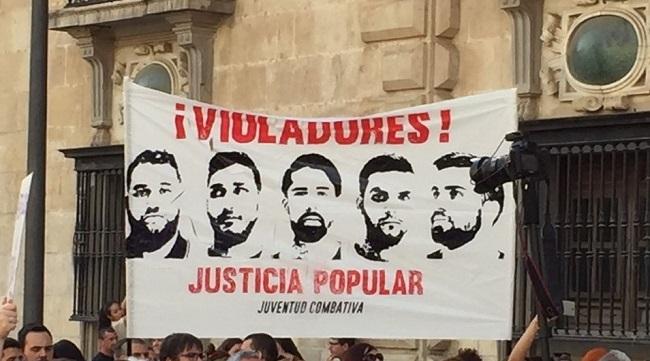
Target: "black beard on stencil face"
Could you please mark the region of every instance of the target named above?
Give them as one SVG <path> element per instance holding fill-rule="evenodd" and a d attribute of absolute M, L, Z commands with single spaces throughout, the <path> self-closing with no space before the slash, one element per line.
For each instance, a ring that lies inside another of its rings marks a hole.
<path fill-rule="evenodd" d="M 308 211 L 302 214 L 297 221 L 291 221 L 291 229 L 293 230 L 295 239 L 294 242 L 298 245 L 305 243 L 315 243 L 319 241 L 327 234 L 328 228 L 325 223 L 325 221 L 321 215 L 315 212 Z M 315 220 L 317 221 L 318 225 L 306 225 L 308 220 L 311 222 Z"/>
<path fill-rule="evenodd" d="M 140 250 L 143 252 L 148 253 L 153 252 L 161 248 L 176 235 L 178 227 L 180 212 L 178 212 L 175 218 L 164 226 L 163 229 L 158 232 L 151 232 L 143 221 L 137 220 L 133 217 L 129 210 L 127 213 L 131 231 L 128 237 L 127 247 L 131 249 Z"/>
<path fill-rule="evenodd" d="M 257 219 L 250 221 L 242 233 L 236 233 L 228 230 L 222 231 L 220 226 L 224 224 L 229 216 L 228 210 L 224 210 L 216 217 L 211 216 L 213 215 L 208 214 L 211 226 L 214 232 L 214 241 L 213 246 L 208 250 L 210 256 L 226 256 L 230 248 L 236 246 L 245 242 L 250 235 Z"/>
<path fill-rule="evenodd" d="M 375 225 L 370 219 L 364 211 L 362 211 L 366 227 L 367 236 L 366 237 L 366 243 L 371 246 L 373 250 L 379 252 L 394 246 L 398 244 L 406 233 L 406 231 L 402 231 L 396 236 L 388 235 L 384 233 L 381 229 L 379 225 Z M 384 218 L 380 219 L 379 222 L 380 223 L 385 220 Z"/>
<path fill-rule="evenodd" d="M 481 212 L 479 209 L 474 226 L 467 230 L 460 229 L 454 226 L 453 227 L 444 231 L 442 226 L 436 225 L 434 219 L 437 215 L 435 212 L 431 219 L 432 223 L 431 234 L 433 241 L 444 246 L 450 250 L 456 249 L 472 241 L 479 230 L 481 226 Z M 453 222 L 451 222 L 453 226 Z"/>

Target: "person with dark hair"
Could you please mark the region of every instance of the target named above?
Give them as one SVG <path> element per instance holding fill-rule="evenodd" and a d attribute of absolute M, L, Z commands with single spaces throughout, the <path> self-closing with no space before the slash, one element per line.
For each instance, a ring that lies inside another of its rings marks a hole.
<path fill-rule="evenodd" d="M 93 357 L 92 361 L 114 361 L 114 348 L 118 341 L 117 334 L 114 329 L 110 327 L 106 327 L 99 330 L 98 335 L 98 353 Z"/>
<path fill-rule="evenodd" d="M 181 178 L 174 155 L 165 151 L 153 150 L 145 150 L 137 156 L 129 165 L 127 171 L 127 214 L 130 227 L 130 233 L 126 240 L 127 258 L 184 258 L 188 255 L 189 245 L 179 232 L 180 207 L 177 199 L 182 195 L 181 184 Z"/>
<path fill-rule="evenodd" d="M 330 355 L 327 360 L 339 359 L 340 360 L 345 352 L 356 343 L 356 339 L 352 338 L 330 338 L 328 341 L 328 348 Z"/>
<path fill-rule="evenodd" d="M 62 339 L 64 340 L 60 340 L 53 345 L 53 357 L 56 359 L 60 359 L 62 358 L 75 361 L 86 361 L 80 349 L 72 342 L 66 339 Z"/>
<path fill-rule="evenodd" d="M 351 347 L 345 352 L 343 354 L 341 360 L 344 361 L 384 361 L 383 354 L 378 351 L 377 348 L 370 344 L 366 343 L 358 343 Z"/>
<path fill-rule="evenodd" d="M 496 201 L 499 206 L 499 210 L 492 222 L 492 226 L 496 223 L 503 209 L 504 199 L 504 191 L 502 185 L 492 191 L 482 195 L 474 192 L 473 185 L 469 176 L 469 172 L 474 156 L 470 154 L 458 153 L 450 153 L 442 156 L 432 163 L 437 171 L 431 190 L 435 208 L 431 217 L 431 236 L 434 242 L 442 245 L 450 250 L 454 250 L 472 241 L 482 226 L 482 212 L 484 204 L 489 201 Z M 442 250 L 437 250 L 426 257 L 430 259 L 437 259 L 442 258 Z"/>
<path fill-rule="evenodd" d="M 98 329 L 112 327 L 112 323 L 120 320 L 124 316 L 121 305 L 118 301 L 113 300 L 106 303 L 101 309 L 98 316 Z"/>
<path fill-rule="evenodd" d="M 20 359 L 21 354 L 20 345 L 18 341 L 10 337 L 6 337 L 3 344 L 0 361 L 15 361 Z"/>
<path fill-rule="evenodd" d="M 18 333 L 18 341 L 21 347 L 24 361 L 53 361 L 53 348 L 52 335 L 48 329 L 48 328 L 41 324 L 35 323 L 29 323 L 31 324 L 24 325 Z"/>
<path fill-rule="evenodd" d="M 203 357 L 203 346 L 200 340 L 196 337 L 187 333 L 175 333 L 166 337 L 162 342 L 160 348 L 159 361 L 197 361 Z"/>
<path fill-rule="evenodd" d="M 359 191 L 358 206 L 363 216 L 366 227 L 366 239 L 362 244 L 355 243 L 354 247 L 357 253 L 367 259 L 375 261 L 387 261 L 381 257 L 381 252 L 398 244 L 407 232 L 406 227 L 399 210 L 405 208 L 411 199 L 413 173 L 413 169 L 409 161 L 402 157 L 391 154 L 374 157 L 365 164 L 359 175 Z"/>
<path fill-rule="evenodd" d="M 275 338 L 278 352 L 278 360 L 293 361 L 304 361 L 304 358 L 302 356 L 293 340 L 290 338 Z"/>
<path fill-rule="evenodd" d="M 321 260 L 340 259 L 341 254 L 341 242 L 337 240 L 327 240 L 326 236 L 333 222 L 333 215 L 335 211 L 334 200 L 341 195 L 341 176 L 333 163 L 329 159 L 319 154 L 312 153 L 301 155 L 293 161 L 284 174 L 282 181 L 281 189 L 284 196 L 283 204 L 289 216 L 291 228 L 294 234 L 292 249 L 292 258 L 299 259 L 316 259 Z"/>
<path fill-rule="evenodd" d="M 232 355 L 239 351 L 241 347 L 243 340 L 239 338 L 227 338 L 217 347 L 216 351 L 219 352 L 223 352 L 229 355 Z"/>
<path fill-rule="evenodd" d="M 253 351 L 259 353 L 259 357 L 261 361 L 277 361 L 278 357 L 278 351 L 276 343 L 274 339 L 270 335 L 263 333 L 255 333 L 249 335 L 244 338 L 241 348 L 242 351 Z"/>
<path fill-rule="evenodd" d="M 98 321 L 98 329 L 109 328 L 114 328 L 119 340 L 126 336 L 126 301 L 119 302 L 115 300 L 113 300 L 106 303 L 99 312 Z"/>
<path fill-rule="evenodd" d="M 129 356 L 139 361 L 147 361 L 149 355 L 148 351 L 149 347 L 148 346 L 148 342 L 143 339 L 137 338 L 130 338 L 131 345 L 130 354 Z"/>
<path fill-rule="evenodd" d="M 209 162 L 207 184 L 208 195 L 207 206 L 207 212 L 210 224 L 214 232 L 214 238 L 213 245 L 207 250 L 208 256 L 219 257 L 227 257 L 248 239 L 258 218 L 259 208 L 259 199 L 261 188 L 261 179 L 260 174 L 253 160 L 243 152 L 220 152 L 215 154 Z M 251 254 L 243 257 L 250 258 L 259 258 L 262 250 L 256 250 Z"/>
<path fill-rule="evenodd" d="M 482 361 L 482 359 L 478 354 L 477 350 L 473 349 L 459 349 L 457 355 L 450 358 L 448 358 L 444 361 Z"/>

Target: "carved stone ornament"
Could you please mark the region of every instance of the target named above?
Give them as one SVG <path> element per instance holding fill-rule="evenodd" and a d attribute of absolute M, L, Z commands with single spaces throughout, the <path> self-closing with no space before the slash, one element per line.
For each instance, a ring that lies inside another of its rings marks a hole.
<path fill-rule="evenodd" d="M 640 0 L 633 1 L 593 0 L 577 0 L 573 2 L 581 7 L 567 10 L 559 14 L 550 12 L 545 14 L 544 21 L 540 38 L 542 42 L 542 64 L 539 74 L 544 95 L 556 95 L 561 102 L 572 102 L 575 110 L 583 112 L 595 112 L 603 110 L 609 110 L 620 111 L 630 109 L 630 95 L 650 93 L 650 73 L 647 62 L 642 59 L 647 59 L 648 35 L 649 2 Z M 606 15 L 619 17 L 627 21 L 635 30 L 638 39 L 638 52 L 637 59 L 629 72 L 622 78 L 610 84 L 600 85 L 585 84 L 574 78 L 568 70 L 567 56 L 568 40 L 580 24 L 593 18 Z"/>
<path fill-rule="evenodd" d="M 628 1 L 626 0 L 574 0 L 575 4 L 579 6 L 588 6 L 595 5 L 601 3 L 606 4 L 604 3 L 611 2 L 619 2 Z"/>
<path fill-rule="evenodd" d="M 133 48 L 132 55 L 127 59 L 121 59 L 116 65 L 111 78 L 114 84 L 119 90 L 122 86 L 124 77 L 128 77 L 134 79 L 141 70 L 147 66 L 153 64 L 157 64 L 162 66 L 169 72 L 172 82 L 172 93 L 178 95 L 189 97 L 189 82 L 186 56 L 185 52 L 181 47 L 178 51 L 174 51 L 173 45 L 168 41 L 159 41 L 157 42 L 148 43 L 138 45 Z M 118 100 L 119 118 L 120 124 L 124 123 L 123 115 L 122 111 L 123 107 L 122 100 Z"/>
<path fill-rule="evenodd" d="M 576 98 L 573 102 L 574 110 L 581 112 L 596 112 L 605 109 L 605 110 L 624 111 L 630 109 L 630 104 L 629 97 L 627 96 L 617 95 L 619 96 L 587 96 Z"/>
<path fill-rule="evenodd" d="M 130 0 L 106 2 L 84 6 L 55 6 L 49 13 L 49 30 L 66 32 L 76 38 L 84 59 L 92 66 L 92 109 L 91 126 L 97 130 L 90 145 L 95 146 L 111 144 L 110 129 L 112 125 L 112 111 L 117 111 L 121 97 L 113 86 L 121 87 L 123 76 L 131 75 L 148 61 L 158 61 L 173 73 L 175 93 L 211 102 L 213 55 L 213 35 L 220 20 L 233 14 L 235 9 L 235 0 Z M 134 64 L 128 59 L 117 59 L 117 66 L 113 67 L 115 51 L 115 39 L 121 43 L 146 37 L 145 44 L 152 39 L 170 39 L 174 36 L 181 47 L 174 46 L 174 42 L 156 42 L 137 47 L 134 51 L 135 55 L 143 58 Z"/>

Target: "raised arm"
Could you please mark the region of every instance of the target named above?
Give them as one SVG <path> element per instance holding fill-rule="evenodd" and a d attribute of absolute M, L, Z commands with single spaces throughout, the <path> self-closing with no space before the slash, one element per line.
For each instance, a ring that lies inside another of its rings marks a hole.
<path fill-rule="evenodd" d="M 509 356 L 508 361 L 525 361 L 527 355 L 535 339 L 536 335 L 539 330 L 538 318 L 537 317 L 533 318 L 525 331 L 513 348 Z"/>

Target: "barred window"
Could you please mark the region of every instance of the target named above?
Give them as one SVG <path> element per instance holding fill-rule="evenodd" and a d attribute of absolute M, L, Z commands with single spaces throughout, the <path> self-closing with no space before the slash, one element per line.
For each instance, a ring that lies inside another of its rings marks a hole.
<path fill-rule="evenodd" d="M 93 322 L 97 320 L 98 311 L 107 301 L 123 299 L 125 294 L 125 279 L 124 202 L 123 146 L 95 147 L 61 150 L 67 158 L 74 158 L 77 183 L 76 221 L 73 243 L 74 278 L 74 302 L 72 320 Z"/>
<path fill-rule="evenodd" d="M 650 121 L 646 114 L 638 113 L 601 120 L 587 118 L 582 122 L 563 120 L 552 121 L 548 120 L 521 125 L 529 132 L 530 137 L 550 153 L 550 209 L 553 224 L 557 233 L 557 247 L 558 265 L 563 282 L 562 297 L 575 303 L 575 316 L 561 316 L 553 330 L 554 338 L 567 340 L 591 338 L 624 341 L 650 341 L 650 201 Z M 515 333 L 521 333 L 526 323 L 526 317 L 532 308 L 530 288 L 519 260 L 516 296 Z M 536 241 L 536 231 L 527 231 L 529 241 Z"/>

